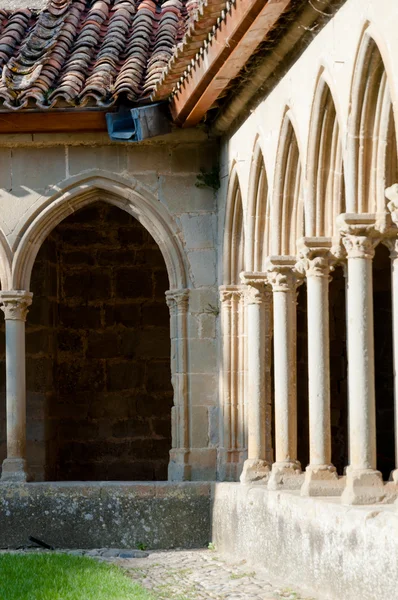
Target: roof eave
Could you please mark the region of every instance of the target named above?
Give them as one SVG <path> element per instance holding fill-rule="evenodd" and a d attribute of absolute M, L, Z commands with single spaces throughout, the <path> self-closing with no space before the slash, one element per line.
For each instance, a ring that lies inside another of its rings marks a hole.
<path fill-rule="evenodd" d="M 175 122 L 181 126 L 188 127 L 194 126 L 200 122 L 214 103 L 223 93 L 226 88 L 236 76 L 259 45 L 263 42 L 282 14 L 291 4 L 293 0 L 269 0 L 265 4 L 263 0 L 237 0 L 218 27 L 206 49 L 197 59 L 179 87 L 175 90 L 171 100 L 171 113 Z"/>

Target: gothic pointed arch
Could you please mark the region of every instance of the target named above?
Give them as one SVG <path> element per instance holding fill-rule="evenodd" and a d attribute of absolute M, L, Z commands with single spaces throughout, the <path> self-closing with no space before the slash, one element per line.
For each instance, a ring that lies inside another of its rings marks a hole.
<path fill-rule="evenodd" d="M 241 282 L 239 276 L 244 269 L 244 254 L 245 242 L 244 219 L 241 189 L 236 168 L 234 165 L 230 175 L 230 180 L 227 198 L 223 260 L 223 284 L 228 285 L 234 284 L 237 285 Z"/>
<path fill-rule="evenodd" d="M 15 250 L 12 268 L 12 289 L 29 289 L 31 273 L 36 256 L 43 242 L 51 231 L 67 216 L 93 202 L 101 200 L 118 206 L 132 215 L 145 227 L 157 243 L 163 255 L 169 277 L 170 289 L 180 289 L 188 287 L 187 268 L 175 223 L 164 206 L 141 184 L 132 177 L 128 180 L 105 171 L 94 170 L 81 177 L 72 178 L 54 186 L 55 193 L 45 202 L 38 201 L 40 207 L 26 223 L 20 233 L 18 245 Z"/>
<path fill-rule="evenodd" d="M 336 219 L 339 214 L 345 211 L 345 193 L 341 136 L 339 123 L 334 102 L 331 91 L 322 73 L 318 80 L 312 110 L 308 156 L 307 164 L 308 168 L 307 176 L 308 182 L 308 234 L 315 236 L 333 236 L 336 232 Z"/>
<path fill-rule="evenodd" d="M 360 44 L 355 65 L 351 95 L 351 112 L 349 126 L 348 151 L 349 182 L 347 186 L 348 211 L 357 212 L 383 212 L 386 204 L 384 190 L 397 179 L 397 151 L 396 130 L 390 90 L 386 69 L 380 50 L 374 39 L 366 29 Z"/>
<path fill-rule="evenodd" d="M 247 227 L 247 237 L 246 246 L 247 256 L 246 261 L 248 271 L 262 271 L 264 267 L 264 262 L 269 253 L 270 207 L 268 195 L 269 195 L 268 181 L 263 154 L 257 137 L 255 144 L 250 174 Z"/>
<path fill-rule="evenodd" d="M 275 225 L 272 235 L 272 254 L 291 255 L 296 254 L 296 241 L 304 235 L 304 217 L 303 178 L 298 141 L 291 117 L 290 111 L 286 111 L 281 128 L 277 155 L 274 185 L 273 214 L 272 220 Z"/>

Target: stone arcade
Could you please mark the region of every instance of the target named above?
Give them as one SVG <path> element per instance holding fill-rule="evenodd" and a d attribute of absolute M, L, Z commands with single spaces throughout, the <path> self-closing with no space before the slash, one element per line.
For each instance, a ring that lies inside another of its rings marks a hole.
<path fill-rule="evenodd" d="M 57 545 L 134 545 L 141 541 L 152 547 L 202 546 L 212 540 L 220 550 L 259 565 L 330 600 L 384 600 L 395 598 L 398 578 L 398 157 L 397 147 L 398 57 L 398 6 L 394 0 L 92 0 L 52 0 L 48 2 L 0 2 L 0 280 L 4 323 L 0 417 L 0 545 L 19 545 L 33 532 Z M 168 101 L 173 131 L 133 144 L 130 131 L 122 131 L 126 141 L 112 142 L 106 130 L 105 112 Z"/>

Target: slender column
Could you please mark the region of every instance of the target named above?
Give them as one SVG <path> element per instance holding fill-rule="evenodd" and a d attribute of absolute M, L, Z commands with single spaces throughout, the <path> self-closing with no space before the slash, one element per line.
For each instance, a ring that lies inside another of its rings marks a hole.
<path fill-rule="evenodd" d="M 296 308 L 297 287 L 301 281 L 301 275 L 295 270 L 296 258 L 291 256 L 274 256 L 269 258 L 267 263 L 268 279 L 272 286 L 273 296 L 274 326 L 274 377 L 275 399 L 275 458 L 269 482 L 269 489 L 299 489 L 302 483 L 301 466 L 297 458 L 297 392 L 296 321 L 297 317 Z"/>
<path fill-rule="evenodd" d="M 239 362 L 240 358 L 239 347 L 239 328 L 240 316 L 239 305 L 242 294 L 242 286 L 234 285 L 220 286 L 222 356 L 220 386 L 220 445 L 218 452 L 217 478 L 222 481 L 236 481 L 239 471 L 242 467 L 242 461 L 241 456 L 244 451 L 239 445 L 238 438 L 239 424 L 239 401 L 243 401 L 238 397 L 241 390 L 239 386 Z"/>
<path fill-rule="evenodd" d="M 1 308 L 4 312 L 6 325 L 6 393 L 7 415 L 7 458 L 3 461 L 1 481 L 12 482 L 27 482 L 26 445 L 26 389 L 25 324 L 28 308 L 32 301 L 32 293 L 24 291 L 0 292 Z"/>
<path fill-rule="evenodd" d="M 346 472 L 346 486 L 342 496 L 342 501 L 347 504 L 367 504 L 379 501 L 385 496 L 381 472 L 376 471 L 376 420 L 375 397 L 374 354 L 372 260 L 380 237 L 375 228 L 375 219 L 370 215 L 340 215 L 339 220 L 342 240 L 347 253 L 348 264 L 347 273 L 348 374 L 350 464 Z"/>
<path fill-rule="evenodd" d="M 190 449 L 189 422 L 188 362 L 187 314 L 189 301 L 189 289 L 166 291 L 166 301 L 170 311 L 171 349 L 171 361 L 172 381 L 174 392 L 174 405 L 172 409 L 172 446 L 168 471 L 169 480 L 179 481 L 190 480 L 191 476 L 191 468 L 189 462 Z"/>
<path fill-rule="evenodd" d="M 330 406 L 330 350 L 329 321 L 329 277 L 331 262 L 330 248 L 332 244 L 329 238 L 304 238 L 299 241 L 300 266 L 307 279 L 308 360 L 309 419 L 310 447 L 310 463 L 306 469 L 305 479 L 300 494 L 309 496 L 334 495 L 341 495 L 342 491 L 335 467 L 331 464 L 331 429 Z"/>
<path fill-rule="evenodd" d="M 240 478 L 242 483 L 264 483 L 269 479 L 270 465 L 266 459 L 267 450 L 266 440 L 266 340 L 270 325 L 270 290 L 268 289 L 266 275 L 258 273 L 242 273 L 241 279 L 247 286 L 246 298 L 247 312 L 248 352 L 248 457 L 244 464 L 243 471 Z"/>

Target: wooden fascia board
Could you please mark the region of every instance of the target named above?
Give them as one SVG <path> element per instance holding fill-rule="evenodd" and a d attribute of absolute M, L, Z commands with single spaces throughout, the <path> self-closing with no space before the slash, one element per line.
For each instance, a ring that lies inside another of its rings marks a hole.
<path fill-rule="evenodd" d="M 21 133 L 63 133 L 86 132 L 103 132 L 107 130 L 105 116 L 105 111 L 72 111 L 34 112 L 0 112 L 0 134 L 8 133 L 12 134 Z"/>
<path fill-rule="evenodd" d="M 174 121 L 178 124 L 184 126 L 193 126 L 200 121 L 229 83 L 239 72 L 253 52 L 264 39 L 292 0 L 269 0 L 265 4 L 263 0 L 237 0 L 231 12 L 227 14 L 206 50 L 195 64 L 188 76 L 171 100 L 171 111 Z"/>

